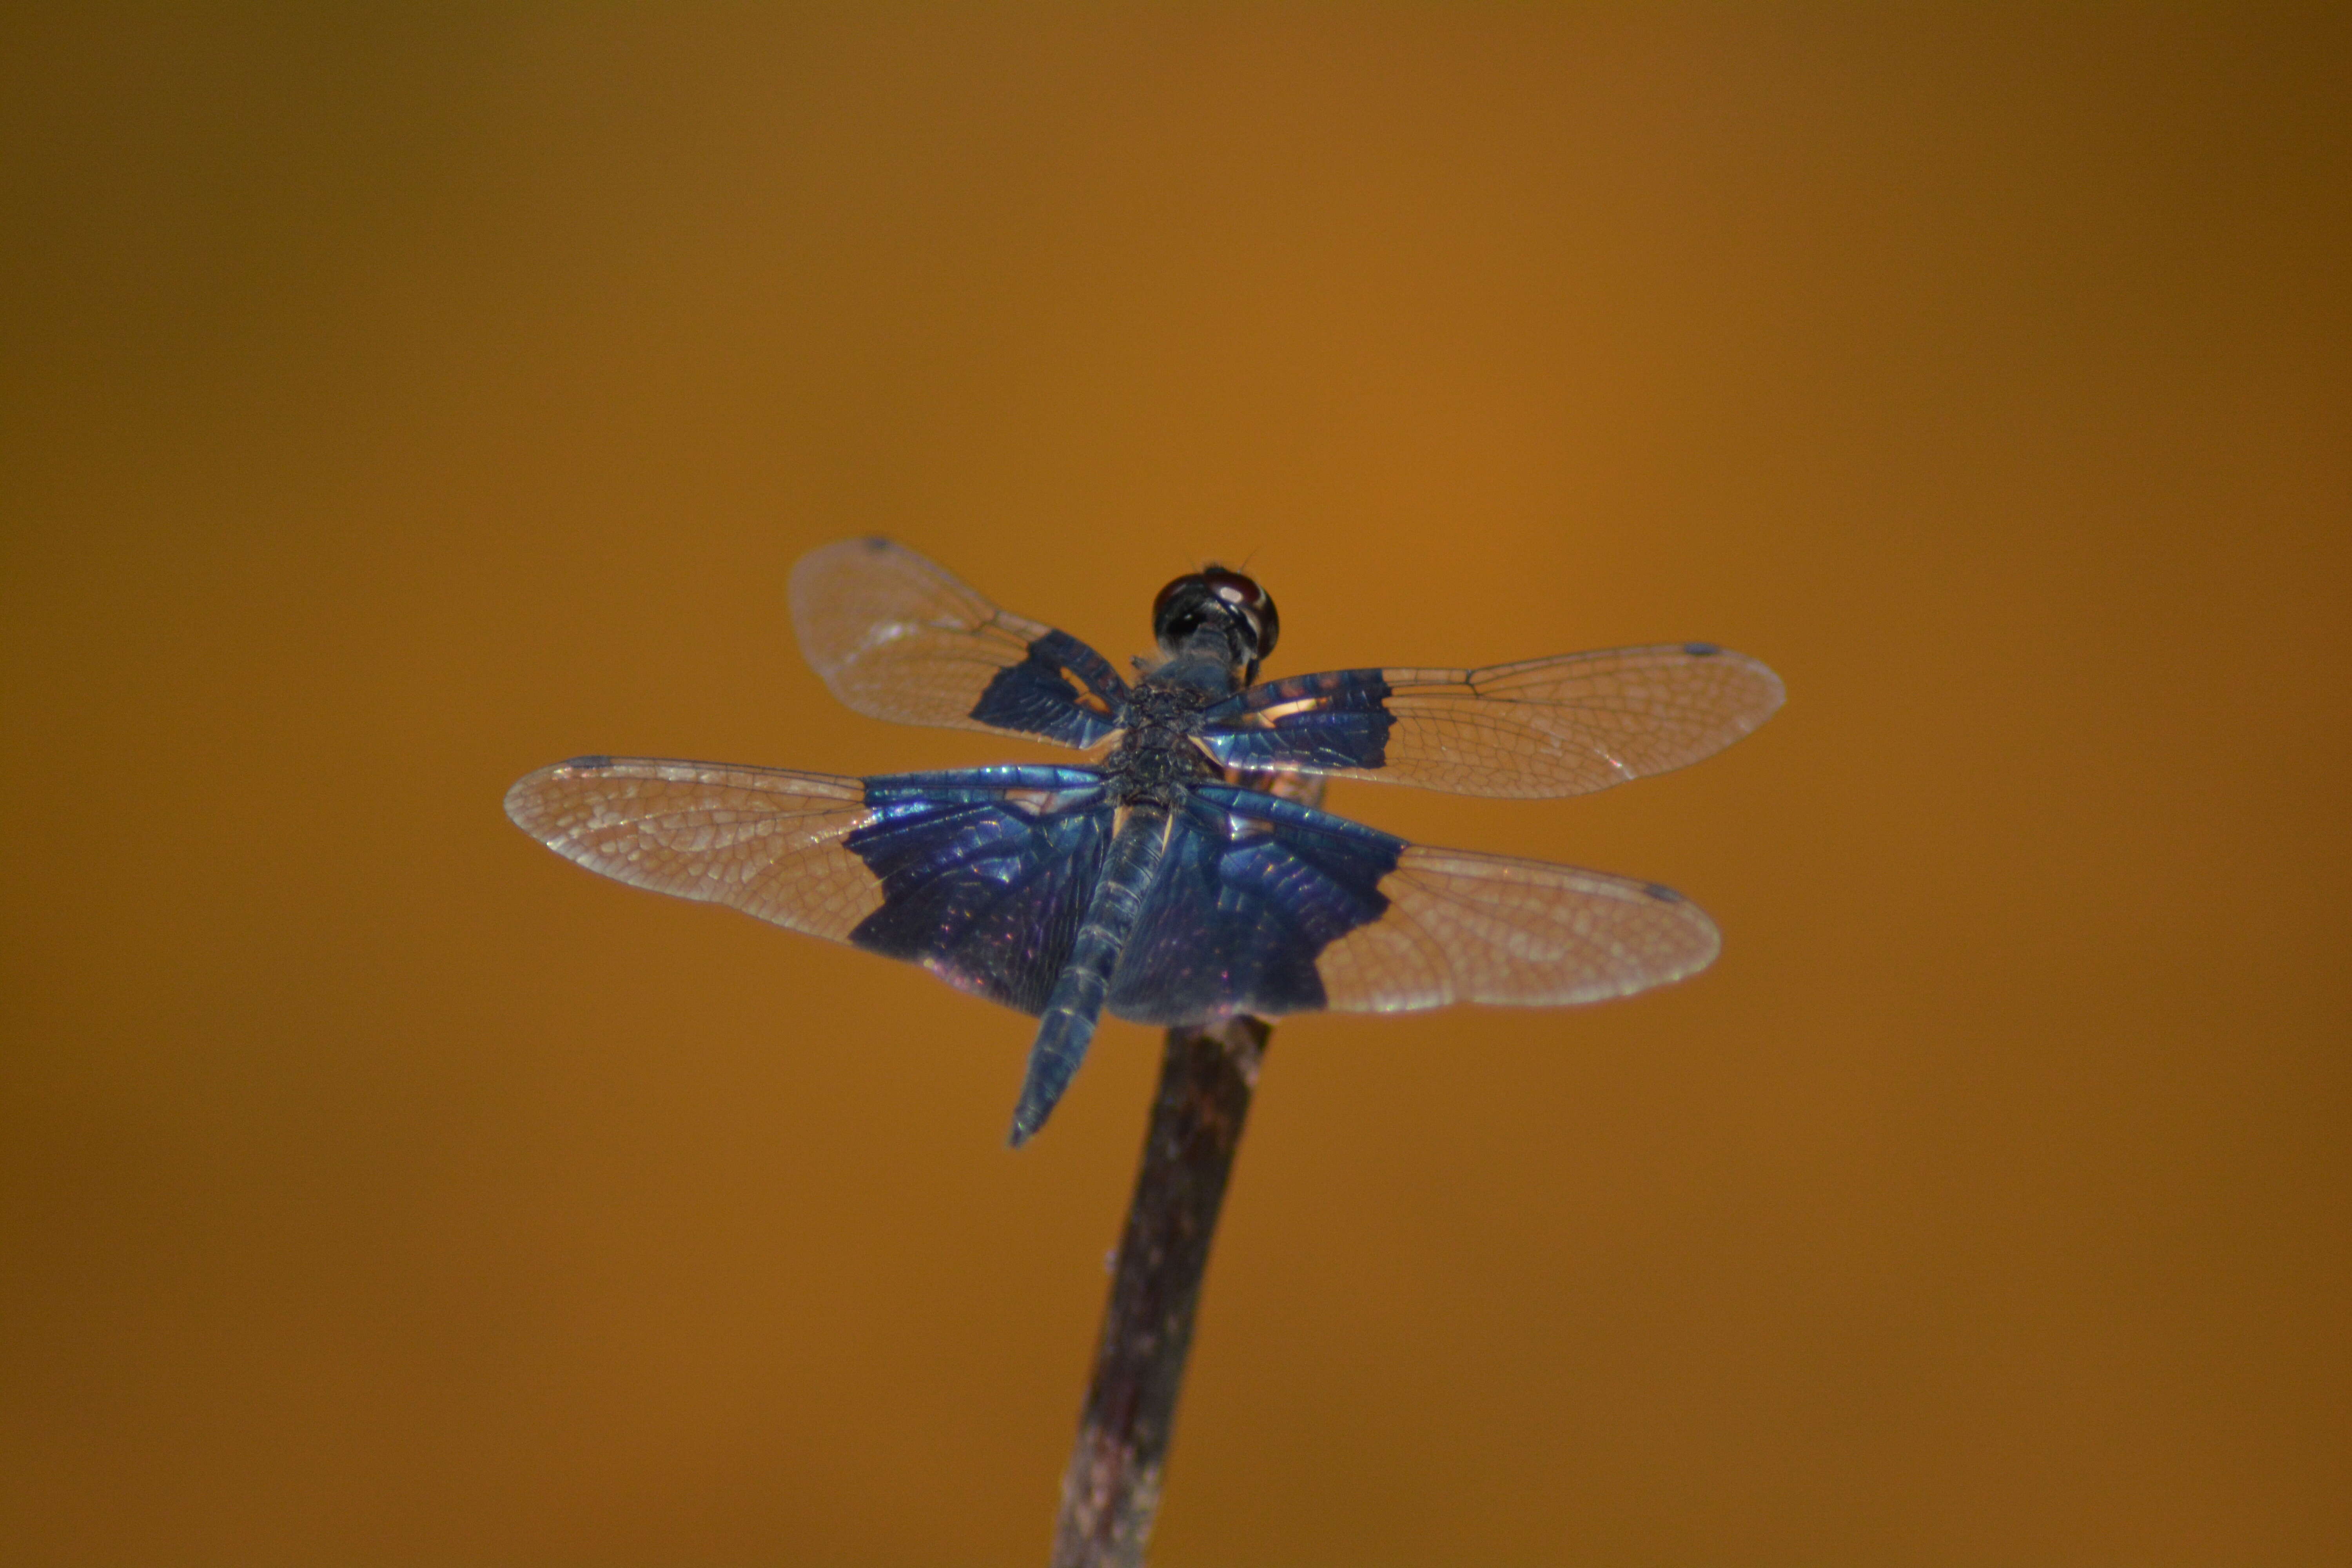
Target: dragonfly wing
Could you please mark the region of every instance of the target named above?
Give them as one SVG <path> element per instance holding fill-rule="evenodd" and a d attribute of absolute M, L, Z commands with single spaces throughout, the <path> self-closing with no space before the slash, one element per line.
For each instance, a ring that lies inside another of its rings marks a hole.
<path fill-rule="evenodd" d="M 874 951 L 922 964 L 951 984 L 1030 1015 L 1039 1015 L 1069 959 L 1110 842 L 1114 816 L 1098 775 L 1086 769 L 994 767 L 948 773 L 892 775 L 866 781 L 877 817 L 850 845 L 882 881 L 884 903 L 852 939 Z M 1010 789 L 992 780 L 1018 774 Z"/>
<path fill-rule="evenodd" d="M 1161 869 L 1115 970 L 1108 1007 L 1118 1016 L 1153 1025 L 1194 1024 L 1243 1012 L 1269 1017 L 1326 1006 L 1318 955 L 1349 932 L 1381 918 L 1388 901 L 1379 887 L 1395 865 L 1403 841 L 1351 822 L 1244 787 L 1197 786 L 1173 822 Z"/>
<path fill-rule="evenodd" d="M 506 797 L 507 813 L 525 831 L 579 865 L 637 887 L 731 907 L 790 929 L 920 963 L 957 986 L 1034 1015 L 1065 963 L 1108 838 L 1110 814 L 1090 769 L 999 767 L 862 779 L 692 762 L 584 757 L 541 770 L 518 782 Z"/>
<path fill-rule="evenodd" d="M 1720 949 L 1719 932 L 1705 912 L 1673 890 L 1654 884 L 1545 862 L 1409 845 L 1380 889 L 1389 901 L 1381 920 L 1366 923 L 1325 949 L 1317 962 L 1329 1009 L 1391 1013 L 1465 1002 L 1528 1005 L 1570 1005 L 1626 995 L 1686 977 L 1710 965 Z"/>
<path fill-rule="evenodd" d="M 1702 643 L 1571 655 L 1472 670 L 1399 668 L 1338 671 L 1262 683 L 1208 710 L 1203 742 L 1228 766 L 1296 769 L 1487 796 L 1549 797 L 1585 793 L 1697 762 L 1757 728 L 1782 703 L 1780 678 L 1759 661 Z"/>
<path fill-rule="evenodd" d="M 1031 736 L 1085 750 L 1108 738 L 1122 722 L 1129 688 L 1103 657 L 1073 637 L 998 608 L 930 561 L 886 539 L 867 538 L 840 542 L 805 554 L 795 565 L 790 588 L 793 622 L 805 656 L 841 700 L 862 713 L 898 722 L 978 729 Z"/>
<path fill-rule="evenodd" d="M 1202 785 L 1177 825 L 1163 871 L 1114 974 L 1110 1009 L 1142 1023 L 1187 1024 L 1243 1013 L 1271 1016 L 1310 1010 L 1402 1011 L 1464 1002 L 1556 1006 L 1623 995 L 1684 977 L 1707 966 L 1720 947 L 1716 927 L 1698 908 L 1660 886 L 1548 863 L 1420 847 L 1333 816 L 1244 789 Z"/>

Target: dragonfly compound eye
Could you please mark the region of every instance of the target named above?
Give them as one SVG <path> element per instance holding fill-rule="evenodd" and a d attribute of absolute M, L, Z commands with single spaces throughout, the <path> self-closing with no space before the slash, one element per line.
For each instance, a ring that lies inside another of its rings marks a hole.
<path fill-rule="evenodd" d="M 1279 618 L 1272 598 L 1256 581 L 1242 574 L 1212 564 L 1202 572 L 1178 578 L 1162 589 L 1153 606 L 1153 634 L 1164 650 L 1171 653 L 1203 626 L 1222 623 L 1234 636 L 1242 662 L 1254 665 L 1271 654 L 1279 635 Z"/>

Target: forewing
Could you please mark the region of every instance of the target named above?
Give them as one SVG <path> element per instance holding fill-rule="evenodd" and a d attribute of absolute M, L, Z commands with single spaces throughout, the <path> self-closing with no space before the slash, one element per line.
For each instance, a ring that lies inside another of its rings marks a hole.
<path fill-rule="evenodd" d="M 1465 1002 L 1533 1005 L 1572 1005 L 1631 994 L 1696 973 L 1715 958 L 1720 940 L 1706 914 L 1664 887 L 1549 863 L 1419 847 L 1328 814 L 1244 790 L 1202 785 L 1178 823 L 1164 870 L 1115 973 L 1110 1006 L 1119 1016 L 1151 1024 L 1195 1023 L 1244 1012 L 1269 1016 L 1310 1010 L 1401 1011 Z"/>
<path fill-rule="evenodd" d="M 1003 610 L 928 560 L 886 539 L 866 538 L 841 542 L 805 554 L 794 566 L 790 591 L 793 620 L 805 656 L 840 700 L 861 713 L 898 722 L 980 729 L 1031 736 L 1082 749 L 1099 743 L 1121 725 L 1129 690 L 1100 654 L 1067 634 Z"/>
<path fill-rule="evenodd" d="M 1705 643 L 1579 654 L 1470 670 L 1399 668 L 1338 671 L 1262 683 L 1207 710 L 1203 743 L 1230 766 L 1293 769 L 1487 796 L 1549 797 L 1585 793 L 1697 762 L 1755 729 L 1780 707 L 1784 690 L 1776 674 L 1757 660 Z"/>
<path fill-rule="evenodd" d="M 699 763 L 590 757 L 541 769 L 509 792 L 506 810 L 520 827 L 579 865 L 637 887 L 735 908 L 788 928 L 919 963 L 960 987 L 1034 1014 L 1065 961 L 1108 830 L 1097 775 L 1079 768 L 1002 767 L 861 779 Z"/>

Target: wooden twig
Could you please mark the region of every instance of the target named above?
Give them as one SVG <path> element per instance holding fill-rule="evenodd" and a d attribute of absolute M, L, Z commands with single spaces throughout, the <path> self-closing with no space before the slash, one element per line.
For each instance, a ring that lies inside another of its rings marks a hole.
<path fill-rule="evenodd" d="M 1064 1486 L 1052 1563 L 1055 1568 L 1135 1568 L 1144 1563 L 1211 1242 L 1271 1027 L 1262 1020 L 1244 1016 L 1220 1024 L 1171 1029 L 1136 1186 L 1118 1251 L 1087 1399 Z"/>

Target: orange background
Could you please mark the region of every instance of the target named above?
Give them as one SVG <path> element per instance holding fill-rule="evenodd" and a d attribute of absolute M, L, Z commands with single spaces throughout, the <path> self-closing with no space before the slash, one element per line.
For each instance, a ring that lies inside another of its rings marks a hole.
<path fill-rule="evenodd" d="M 510 827 L 499 795 L 530 767 L 592 749 L 875 773 L 1046 754 L 846 714 L 797 658 L 782 599 L 790 563 L 819 542 L 880 531 L 1123 659 L 1160 584 L 1207 557 L 1249 560 L 1284 612 L 1277 674 L 1359 663 L 1451 664 L 1698 637 L 1767 658 L 1790 700 L 1761 733 L 1695 770 L 1582 802 L 1483 803 L 1344 784 L 1332 806 L 1412 837 L 1638 873 L 1684 889 L 1724 926 L 1723 961 L 1687 986 L 1590 1011 L 1300 1020 L 1278 1031 L 1215 1259 L 1162 1522 L 1162 1563 L 2311 1562 L 2352 1557 L 2346 931 L 2352 53 L 2338 13 L 1491 8 L 633 9 L 16 17 L 0 47 L 5 1090 L 0 1553 L 13 1563 L 1038 1563 L 1156 1063 L 1156 1036 L 1113 1024 L 1048 1132 L 1017 1156 L 1001 1145 L 1031 1026 L 898 966 L 584 877 Z"/>

